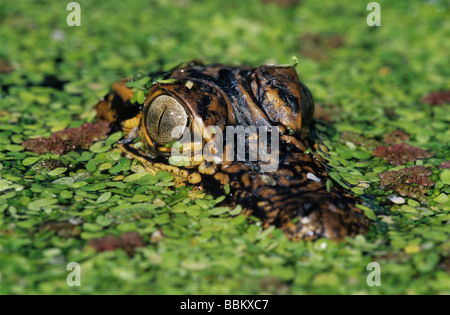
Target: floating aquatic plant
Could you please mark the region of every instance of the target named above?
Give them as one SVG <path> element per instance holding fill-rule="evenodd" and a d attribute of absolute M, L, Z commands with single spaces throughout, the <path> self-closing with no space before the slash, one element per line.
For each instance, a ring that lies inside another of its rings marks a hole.
<path fill-rule="evenodd" d="M 450 103 L 450 91 L 434 91 L 422 98 L 421 101 L 424 103 L 432 105 L 437 106 Z"/>
<path fill-rule="evenodd" d="M 94 247 L 98 252 L 115 250 L 116 249 L 121 249 L 131 256 L 134 255 L 134 249 L 138 247 L 143 247 L 143 242 L 142 237 L 139 233 L 135 232 L 131 232 L 123 234 L 119 237 L 114 236 L 110 235 L 100 238 L 91 240 L 90 245 Z"/>
<path fill-rule="evenodd" d="M 8 62 L 0 59 L 0 73 L 5 74 L 13 72 L 14 70 L 11 64 Z"/>
<path fill-rule="evenodd" d="M 300 53 L 303 57 L 315 60 L 321 62 L 328 61 L 330 57 L 330 50 L 341 48 L 345 43 L 345 39 L 342 35 L 336 34 L 326 34 L 328 35 L 306 32 L 300 39 L 301 46 Z"/>
<path fill-rule="evenodd" d="M 391 164 L 396 165 L 402 165 L 409 161 L 413 161 L 424 158 L 429 158 L 433 156 L 433 154 L 416 147 L 411 146 L 405 143 L 400 143 L 395 145 L 386 147 L 387 146 L 380 146 L 373 151 L 374 156 L 382 158 Z"/>
<path fill-rule="evenodd" d="M 380 142 L 374 139 L 366 137 L 358 133 L 350 131 L 346 131 L 341 134 L 340 141 L 344 143 L 349 142 L 353 143 L 356 145 L 364 147 L 368 149 L 373 149 L 379 146 Z"/>
<path fill-rule="evenodd" d="M 399 130 L 395 130 L 391 132 L 384 135 L 383 139 L 384 143 L 388 144 L 389 145 L 393 145 L 401 143 L 409 140 L 409 136 L 406 132 Z"/>
<path fill-rule="evenodd" d="M 422 166 L 414 166 L 412 167 L 406 168 L 396 171 L 386 171 L 379 174 L 380 180 L 381 188 L 385 190 L 392 190 L 403 196 L 406 196 L 417 199 L 422 199 L 428 187 L 435 184 L 429 177 L 432 173 L 430 169 Z"/>
<path fill-rule="evenodd" d="M 82 148 L 87 148 L 95 142 L 105 139 L 109 130 L 109 123 L 104 121 L 92 124 L 86 123 L 77 128 L 70 128 L 53 133 L 49 138 L 42 137 L 28 140 L 22 143 L 22 146 L 28 150 L 41 154 L 50 152 L 56 154 L 60 154 Z"/>

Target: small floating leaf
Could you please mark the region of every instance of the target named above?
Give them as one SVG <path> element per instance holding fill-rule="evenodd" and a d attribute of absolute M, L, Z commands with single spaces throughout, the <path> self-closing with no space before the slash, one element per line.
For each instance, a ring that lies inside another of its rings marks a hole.
<path fill-rule="evenodd" d="M 219 215 L 227 212 L 231 209 L 228 207 L 218 207 L 214 208 L 209 211 L 211 215 Z"/>
<path fill-rule="evenodd" d="M 370 219 L 373 220 L 377 220 L 377 217 L 373 211 L 373 210 L 365 206 L 360 204 L 356 204 L 356 208 L 357 207 L 364 211 L 366 216 Z"/>
<path fill-rule="evenodd" d="M 140 173 L 135 173 L 124 178 L 123 181 L 126 182 L 133 182 L 140 179 L 146 175 L 147 175 L 146 173 L 142 172 Z"/>
<path fill-rule="evenodd" d="M 178 80 L 176 79 L 171 78 L 169 79 L 161 79 L 157 80 L 157 83 L 168 84 L 173 84 L 178 82 Z"/>
<path fill-rule="evenodd" d="M 105 202 L 111 197 L 112 193 L 110 192 L 106 192 L 102 194 L 98 197 L 98 198 L 96 202 L 98 203 L 102 203 Z"/>
<path fill-rule="evenodd" d="M 31 165 L 37 162 L 38 160 L 39 162 L 40 157 L 27 157 L 29 158 L 25 158 L 22 162 L 22 165 L 27 166 Z"/>
<path fill-rule="evenodd" d="M 67 168 L 65 167 L 61 167 L 57 168 L 49 172 L 48 175 L 52 176 L 56 176 L 61 174 L 67 171 Z"/>

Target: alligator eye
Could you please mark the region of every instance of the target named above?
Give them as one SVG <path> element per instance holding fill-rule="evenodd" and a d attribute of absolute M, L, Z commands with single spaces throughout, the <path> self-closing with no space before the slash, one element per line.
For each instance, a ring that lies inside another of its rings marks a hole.
<path fill-rule="evenodd" d="M 173 97 L 166 95 L 162 95 L 154 99 L 148 110 L 146 120 L 146 126 L 150 136 L 157 144 L 163 146 L 173 141 L 179 140 L 183 134 L 188 122 L 188 117 L 186 112 L 182 105 Z"/>

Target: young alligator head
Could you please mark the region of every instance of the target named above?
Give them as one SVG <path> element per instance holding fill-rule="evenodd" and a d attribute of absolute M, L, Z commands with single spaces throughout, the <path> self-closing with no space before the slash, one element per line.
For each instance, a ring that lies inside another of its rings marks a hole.
<path fill-rule="evenodd" d="M 230 203 L 242 205 L 244 211 L 262 219 L 264 227 L 274 224 L 282 229 L 291 240 L 326 238 L 337 240 L 367 232 L 369 221 L 361 210 L 355 206 L 356 200 L 338 185 L 328 190 L 325 184 L 329 179 L 324 161 L 314 153 L 315 146 L 310 129 L 314 108 L 313 98 L 306 86 L 300 82 L 294 68 L 286 66 L 263 66 L 256 68 L 190 64 L 164 74 L 162 79 L 152 85 L 142 106 L 130 103 L 133 93 L 126 85 L 128 80 L 122 80 L 112 85 L 111 92 L 97 104 L 97 119 L 107 120 L 130 135 L 140 135 L 145 144 L 146 152 L 134 149 L 132 144 L 126 142 L 119 147 L 140 162 L 151 172 L 161 169 L 171 171 L 178 184 L 188 183 L 200 186 L 212 194 L 224 194 L 223 187 L 230 187 Z M 173 166 L 173 161 L 183 156 L 181 166 Z"/>

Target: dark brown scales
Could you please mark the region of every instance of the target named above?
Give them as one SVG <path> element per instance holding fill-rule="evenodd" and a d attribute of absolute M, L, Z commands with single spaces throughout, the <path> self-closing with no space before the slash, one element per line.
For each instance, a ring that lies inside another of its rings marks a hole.
<path fill-rule="evenodd" d="M 152 86 L 141 110 L 139 106 L 130 103 L 132 94 L 123 81 L 117 82 L 110 93 L 97 105 L 98 119 L 106 120 L 119 126 L 127 132 L 134 127 L 138 127 L 147 149 L 160 157 L 157 162 L 138 152 L 128 145 L 122 146 L 123 150 L 131 154 L 150 169 L 166 167 L 183 181 L 191 184 L 200 182 L 203 188 L 212 193 L 223 193 L 222 186 L 229 184 L 231 191 L 231 204 L 241 204 L 246 211 L 262 219 L 265 227 L 273 224 L 280 227 L 291 240 L 326 238 L 337 240 L 367 232 L 370 223 L 361 210 L 355 206 L 356 200 L 337 184 L 329 193 L 324 185 L 329 178 L 324 165 L 311 153 L 305 155 L 304 150 L 315 147 L 310 135 L 310 125 L 314 110 L 313 98 L 306 86 L 299 81 L 294 67 L 262 66 L 257 68 L 241 67 L 191 65 L 180 69 L 176 69 L 166 74 L 164 79 L 176 79 L 169 83 L 157 83 Z M 261 164 L 247 160 L 240 162 L 224 162 L 217 164 L 203 161 L 185 168 L 178 168 L 168 165 L 169 149 L 157 145 L 146 129 L 146 119 L 151 103 L 160 95 L 167 95 L 176 99 L 185 108 L 190 120 L 188 127 L 194 133 L 210 126 L 215 126 L 225 131 L 226 126 L 278 126 L 280 131 L 280 142 L 279 153 L 279 168 L 272 172 L 262 172 Z"/>

